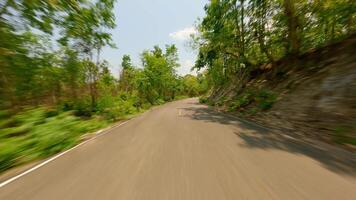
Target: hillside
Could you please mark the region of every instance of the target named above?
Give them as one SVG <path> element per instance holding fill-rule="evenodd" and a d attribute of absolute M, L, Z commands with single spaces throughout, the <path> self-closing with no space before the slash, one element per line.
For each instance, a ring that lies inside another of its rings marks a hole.
<path fill-rule="evenodd" d="M 356 145 L 356 54 L 356 34 L 350 37 L 340 42 L 335 43 L 322 48 L 312 50 L 303 54 L 296 59 L 286 58 L 269 65 L 264 65 L 251 72 L 250 77 L 245 86 L 239 87 L 233 81 L 229 84 L 213 91 L 208 100 L 211 105 L 215 105 L 218 109 L 231 112 L 239 116 L 262 123 L 272 128 L 286 133 L 290 133 L 297 137 L 303 137 L 312 138 L 328 142 L 345 144 L 349 147 Z"/>

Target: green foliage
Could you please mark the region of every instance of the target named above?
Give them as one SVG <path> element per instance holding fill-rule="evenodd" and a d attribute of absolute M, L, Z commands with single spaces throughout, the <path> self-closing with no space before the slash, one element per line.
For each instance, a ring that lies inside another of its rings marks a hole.
<path fill-rule="evenodd" d="M 141 58 L 143 65 L 143 70 L 138 73 L 136 81 L 137 90 L 142 102 L 148 102 L 153 105 L 160 104 L 165 101 L 169 101 L 175 99 L 175 97 L 179 92 L 179 82 L 178 77 L 175 70 L 179 66 L 178 61 L 178 55 L 177 48 L 173 45 L 167 45 L 164 54 L 162 49 L 157 46 L 155 46 L 153 50 L 149 51 L 144 51 L 141 56 Z"/>
<path fill-rule="evenodd" d="M 0 129 L 0 147 L 3 151 L 0 151 L 0 172 L 16 165 L 36 159 L 52 155 L 62 150 L 70 148 L 78 142 L 81 135 L 98 129 L 106 126 L 108 122 L 97 117 L 86 120 L 73 116 L 71 112 L 55 113 L 57 115 L 48 114 L 49 110 L 45 108 L 38 108 L 36 109 L 31 109 L 18 113 L 10 118 L 17 120 L 17 124 L 13 127 Z"/>
<path fill-rule="evenodd" d="M 56 116 L 59 114 L 59 111 L 55 109 L 49 109 L 45 111 L 45 118 L 48 118 Z"/>
<path fill-rule="evenodd" d="M 19 157 L 23 147 L 19 144 L 18 140 L 8 140 L 10 139 L 4 140 L 2 138 L 2 142 L 0 144 L 0 148 L 2 149 L 0 152 L 0 172 L 1 172 L 15 165 Z"/>
<path fill-rule="evenodd" d="M 257 102 L 260 109 L 263 110 L 267 110 L 271 108 L 276 101 L 276 95 L 269 91 L 265 90 L 261 90 L 257 95 L 255 98 L 256 102 Z"/>
<path fill-rule="evenodd" d="M 0 128 L 7 128 L 16 126 L 18 123 L 18 121 L 10 116 L 9 118 L 5 119 L 1 119 L 0 124 Z"/>
<path fill-rule="evenodd" d="M 201 75 L 195 76 L 188 74 L 178 80 L 178 88 L 179 92 L 187 95 L 191 97 L 193 97 L 201 95 L 207 92 L 208 90 L 208 86 L 205 77 L 204 77 Z"/>
<path fill-rule="evenodd" d="M 356 31 L 355 14 L 356 4 L 349 0 L 302 1 L 290 0 L 277 1 L 273 0 L 214 0 L 207 3 L 205 7 L 205 15 L 199 22 L 197 26 L 200 34 L 194 37 L 191 45 L 200 51 L 195 65 L 195 69 L 205 69 L 206 79 L 210 88 L 217 90 L 228 84 L 234 83 L 238 89 L 243 88 L 249 79 L 250 71 L 255 69 L 256 66 L 272 64 L 283 57 L 290 56 L 292 61 L 302 53 L 311 49 L 328 44 L 346 37 Z M 268 109 L 271 105 L 270 99 L 260 104 L 262 109 Z M 240 103 L 235 103 L 237 108 Z"/>
<path fill-rule="evenodd" d="M 183 95 L 178 95 L 180 96 L 176 96 L 174 100 L 180 100 L 189 98 L 189 96 Z"/>
<path fill-rule="evenodd" d="M 10 110 L 0 110 L 0 119 L 5 119 L 9 117 L 10 115 L 11 117 L 11 113 Z"/>
<path fill-rule="evenodd" d="M 30 125 L 27 125 L 16 127 L 5 128 L 0 130 L 0 138 L 8 138 L 12 137 L 21 136 L 29 132 L 31 129 L 33 125 L 29 124 Z"/>
<path fill-rule="evenodd" d="M 75 116 L 82 117 L 90 117 L 92 116 L 92 112 L 91 101 L 87 98 L 83 98 L 76 101 L 73 106 L 74 114 Z"/>
<path fill-rule="evenodd" d="M 244 95 L 239 98 L 238 98 L 234 101 L 230 103 L 229 107 L 229 111 L 232 112 L 236 111 L 240 108 L 248 105 L 252 102 L 253 99 L 250 98 L 250 95 Z"/>
<path fill-rule="evenodd" d="M 209 103 L 208 102 L 208 97 L 204 96 L 202 96 L 199 98 L 199 102 L 203 104 Z"/>
<path fill-rule="evenodd" d="M 127 93 L 123 93 L 119 95 L 119 98 L 114 98 L 110 99 L 110 104 L 103 105 L 100 101 L 99 104 L 99 110 L 98 108 L 99 113 L 105 117 L 106 117 L 106 119 L 115 121 L 137 113 L 140 111 L 139 105 L 137 104 L 138 98 L 137 96 L 131 95 Z"/>
<path fill-rule="evenodd" d="M 178 50 L 175 45 L 166 45 L 164 50 L 157 46 L 150 51 L 143 52 L 141 58 L 143 64 L 142 68 L 133 66 L 129 54 L 123 57 L 120 78 L 116 78 L 111 72 L 112 66 L 100 57 L 103 48 L 107 46 L 115 48 L 110 31 L 116 26 L 114 12 L 114 0 L 73 1 L 61 0 L 52 1 L 40 0 L 31 1 L 19 0 L 4 0 L 0 5 L 0 138 L 0 171 L 21 163 L 48 156 L 73 146 L 79 139 L 82 134 L 95 130 L 117 120 L 123 119 L 149 108 L 153 105 L 157 105 L 187 96 L 196 96 L 206 90 L 205 78 L 190 76 L 182 78 L 177 75 L 175 68 L 179 67 Z"/>
<path fill-rule="evenodd" d="M 249 109 L 246 111 L 244 112 L 248 115 L 254 115 L 258 113 L 259 111 L 259 109 L 254 107 L 254 108 Z"/>
<path fill-rule="evenodd" d="M 337 143 L 344 144 L 349 144 L 356 145 L 356 137 L 354 133 L 355 133 L 356 129 L 356 127 L 351 125 L 338 125 L 334 130 L 334 136 L 333 134 L 334 139 Z"/>
<path fill-rule="evenodd" d="M 270 109 L 276 101 L 277 100 L 277 96 L 273 93 L 271 91 L 265 90 L 248 89 L 236 97 L 229 105 L 229 110 L 230 112 L 234 112 L 240 109 L 248 106 L 252 104 L 257 106 L 258 107 L 254 107 L 249 110 L 245 111 L 249 114 L 257 114 L 255 113 L 259 110 L 263 110 L 262 111 Z"/>

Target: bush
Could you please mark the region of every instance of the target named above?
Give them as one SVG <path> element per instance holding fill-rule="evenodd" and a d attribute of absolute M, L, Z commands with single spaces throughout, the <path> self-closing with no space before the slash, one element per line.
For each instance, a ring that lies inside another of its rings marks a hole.
<path fill-rule="evenodd" d="M 120 94 L 119 97 L 120 99 L 124 101 L 128 100 L 129 97 L 128 96 L 130 95 L 125 92 L 124 92 Z"/>
<path fill-rule="evenodd" d="M 334 133 L 334 140 L 338 143 L 343 144 L 347 144 L 356 145 L 356 135 L 354 134 L 352 134 L 356 132 L 356 126 L 348 125 L 343 125 L 335 128 Z"/>
<path fill-rule="evenodd" d="M 226 97 L 223 97 L 219 99 L 215 104 L 215 106 L 223 106 L 226 101 Z"/>
<path fill-rule="evenodd" d="M 56 116 L 59 114 L 58 110 L 50 109 L 48 110 L 46 110 L 45 115 L 46 118 L 48 118 Z"/>
<path fill-rule="evenodd" d="M 92 115 L 91 109 L 86 108 L 82 107 L 77 108 L 74 112 L 74 115 L 80 117 L 85 117 L 90 118 Z"/>
<path fill-rule="evenodd" d="M 18 120 L 15 119 L 11 117 L 11 118 L 6 119 L 2 119 L 0 122 L 0 129 L 3 128 L 8 128 L 17 126 L 19 124 Z"/>
<path fill-rule="evenodd" d="M 33 124 L 43 122 L 45 118 L 45 108 L 41 107 L 43 108 L 29 109 L 28 109 L 22 112 L 15 115 L 14 118 L 17 121 L 22 124 Z"/>
<path fill-rule="evenodd" d="M 231 103 L 229 107 L 229 111 L 231 112 L 235 111 L 240 108 L 248 105 L 251 103 L 252 103 L 253 99 L 250 97 L 252 97 L 251 93 L 246 93 L 248 94 L 245 94 L 241 96 L 239 96 L 236 100 Z"/>
<path fill-rule="evenodd" d="M 0 131 L 0 138 L 4 137 L 8 138 L 10 137 L 14 137 L 23 135 L 27 133 L 31 130 L 33 126 L 30 124 L 26 124 L 18 127 L 13 127 L 2 129 Z"/>
<path fill-rule="evenodd" d="M 256 102 L 258 103 L 258 107 L 262 110 L 267 110 L 271 108 L 276 101 L 276 99 L 277 99 L 275 94 L 271 92 L 266 90 L 263 90 L 259 92 L 256 97 Z"/>
<path fill-rule="evenodd" d="M 252 108 L 250 109 L 249 109 L 244 113 L 248 115 L 253 115 L 257 114 L 258 110 L 259 112 L 258 108 Z"/>
<path fill-rule="evenodd" d="M 114 97 L 99 100 L 98 107 L 99 114 L 103 115 L 106 119 L 112 120 L 116 120 L 121 119 L 127 115 L 131 115 L 138 112 L 141 105 L 141 103 L 138 97 L 134 95 L 131 95 L 124 93 L 120 95 L 119 96 L 119 97 L 115 99 Z"/>
<path fill-rule="evenodd" d="M 74 115 L 80 117 L 85 117 L 90 118 L 92 115 L 92 108 L 91 103 L 89 99 L 84 98 L 84 99 L 77 100 L 74 104 L 74 108 L 73 106 L 74 111 Z"/>
<path fill-rule="evenodd" d="M 72 115 L 74 112 L 66 112 L 58 113 L 43 107 L 41 108 L 29 109 L 12 116 L 11 120 L 16 120 L 16 126 L 12 127 L 8 127 L 0 129 L 0 172 L 17 165 L 37 159 L 49 156 L 61 151 L 69 148 L 76 144 L 79 140 L 81 135 L 98 129 L 108 125 L 109 122 L 100 118 L 96 117 L 86 120 Z"/>
<path fill-rule="evenodd" d="M 199 98 L 199 102 L 202 104 L 206 104 L 208 102 L 208 98 L 204 96 L 202 96 Z"/>
<path fill-rule="evenodd" d="M 21 148 L 18 141 L 16 140 L 10 139 L 12 140 L 2 140 L 0 147 L 1 151 L 0 152 L 0 172 L 10 168 L 16 164 L 18 158 L 19 158 L 21 150 Z"/>
<path fill-rule="evenodd" d="M 59 109 L 63 111 L 69 111 L 74 109 L 74 102 L 68 101 L 67 102 L 63 102 L 59 104 Z"/>
<path fill-rule="evenodd" d="M 8 110 L 0 110 L 0 119 L 4 119 L 10 117 L 11 116 L 11 112 Z"/>
<path fill-rule="evenodd" d="M 166 101 L 160 98 L 156 100 L 155 105 L 161 105 L 165 103 Z"/>
<path fill-rule="evenodd" d="M 183 95 L 177 95 L 179 96 L 175 96 L 174 100 L 180 100 L 189 98 L 189 96 Z"/>

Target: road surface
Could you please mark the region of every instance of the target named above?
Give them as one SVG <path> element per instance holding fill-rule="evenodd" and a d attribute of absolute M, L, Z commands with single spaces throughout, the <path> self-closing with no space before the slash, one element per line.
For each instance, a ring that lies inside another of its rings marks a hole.
<path fill-rule="evenodd" d="M 302 144 L 289 137 L 283 137 L 273 134 L 261 127 L 218 113 L 198 104 L 195 98 L 166 104 L 142 115 L 73 150 L 38 169 L 0 188 L 0 200 L 7 200 L 121 200 L 211 200 L 268 199 L 306 199 L 339 200 L 356 199 L 356 183 L 353 171 L 356 166 L 350 166 L 331 156 L 321 149 Z"/>

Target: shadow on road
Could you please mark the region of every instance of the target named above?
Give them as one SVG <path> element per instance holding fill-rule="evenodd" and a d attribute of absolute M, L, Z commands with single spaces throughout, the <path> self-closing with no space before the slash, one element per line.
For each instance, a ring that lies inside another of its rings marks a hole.
<path fill-rule="evenodd" d="M 199 120 L 207 122 L 216 123 L 235 126 L 239 130 L 234 133 L 243 140 L 243 144 L 237 144 L 244 148 L 255 148 L 267 150 L 272 150 L 270 149 L 285 151 L 295 154 L 301 154 L 309 157 L 317 161 L 326 168 L 337 173 L 352 176 L 356 176 L 356 154 L 345 150 L 321 143 L 318 145 L 305 142 L 301 140 L 290 137 L 286 134 L 285 135 L 273 132 L 254 123 L 240 120 L 235 117 L 220 113 L 204 106 L 200 106 L 196 107 L 184 108 L 190 114 L 185 116 L 195 120 Z"/>

